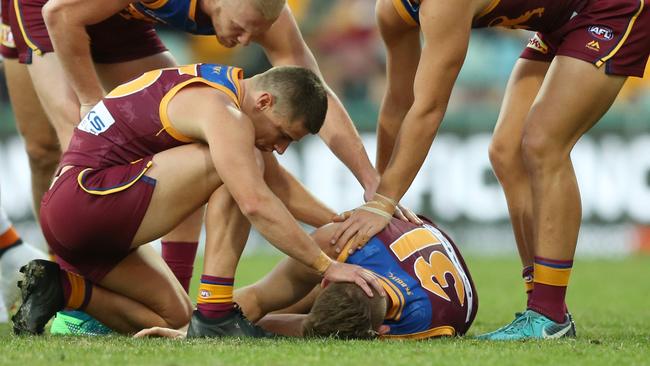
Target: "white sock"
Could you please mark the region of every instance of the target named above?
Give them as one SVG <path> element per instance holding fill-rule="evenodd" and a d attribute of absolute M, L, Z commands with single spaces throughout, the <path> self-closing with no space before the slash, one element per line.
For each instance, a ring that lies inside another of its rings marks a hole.
<path fill-rule="evenodd" d="M 16 284 L 20 277 L 19 268 L 34 259 L 47 259 L 46 254 L 27 243 L 23 243 L 7 250 L 0 259 L 0 270 L 1 274 L 0 281 L 0 288 L 3 300 L 7 308 L 10 308 L 18 299 L 20 292 Z"/>

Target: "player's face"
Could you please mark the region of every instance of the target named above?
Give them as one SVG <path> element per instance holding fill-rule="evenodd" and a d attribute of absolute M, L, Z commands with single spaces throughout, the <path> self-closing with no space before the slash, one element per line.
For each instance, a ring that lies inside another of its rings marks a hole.
<path fill-rule="evenodd" d="M 219 43 L 228 48 L 234 47 L 239 44 L 248 45 L 251 40 L 267 31 L 273 22 L 265 19 L 259 11 L 247 1 L 239 1 L 235 2 L 225 2 L 219 13 L 213 16 L 212 20 Z"/>
<path fill-rule="evenodd" d="M 307 131 L 299 121 L 291 122 L 286 118 L 282 118 L 272 111 L 268 111 L 265 115 L 263 122 L 259 124 L 261 128 L 256 128 L 255 144 L 258 149 L 267 152 L 271 152 L 275 151 L 279 154 L 283 154 L 291 143 L 299 140 L 309 133 Z"/>

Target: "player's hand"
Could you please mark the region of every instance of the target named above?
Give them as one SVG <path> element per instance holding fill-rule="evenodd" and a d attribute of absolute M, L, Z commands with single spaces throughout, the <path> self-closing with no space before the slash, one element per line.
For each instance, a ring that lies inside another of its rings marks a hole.
<path fill-rule="evenodd" d="M 338 216 L 346 217 L 332 237 L 330 243 L 336 247 L 335 250 L 339 254 L 346 246 L 350 242 L 348 246 L 349 254 L 362 247 L 375 235 L 385 228 L 391 220 L 390 216 L 386 217 L 375 213 L 358 209 L 353 210 Z"/>
<path fill-rule="evenodd" d="M 348 282 L 358 284 L 369 297 L 373 297 L 373 289 L 382 296 L 385 296 L 385 292 L 379 281 L 366 270 L 359 266 L 355 265 L 337 262 L 333 262 L 323 274 L 323 284 L 334 282 Z"/>
<path fill-rule="evenodd" d="M 173 338 L 171 339 L 181 338 L 186 338 L 186 333 L 179 330 L 168 328 L 160 327 L 156 327 L 144 329 L 138 332 L 133 336 L 135 338 L 154 337 Z"/>
<path fill-rule="evenodd" d="M 423 222 L 414 212 L 398 203 L 394 216 L 403 221 L 407 221 L 413 224 L 418 225 L 423 225 Z"/>

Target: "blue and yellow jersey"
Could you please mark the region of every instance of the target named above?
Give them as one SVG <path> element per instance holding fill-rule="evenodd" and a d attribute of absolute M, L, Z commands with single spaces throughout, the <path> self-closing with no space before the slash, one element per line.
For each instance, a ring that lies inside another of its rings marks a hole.
<path fill-rule="evenodd" d="M 468 270 L 458 250 L 448 237 L 433 225 L 418 226 L 393 219 L 386 229 L 371 239 L 364 247 L 348 257 L 345 249 L 337 260 L 359 265 L 371 271 L 379 280 L 390 299 L 391 305 L 387 312 L 384 324 L 390 326 L 390 332 L 383 337 L 421 339 L 439 336 L 452 336 L 466 333 L 474 319 L 478 308 L 478 300 L 475 288 Z"/>
<path fill-rule="evenodd" d="M 165 24 L 177 29 L 185 31 L 189 33 L 201 35 L 214 35 L 215 31 L 210 18 L 199 9 L 198 4 L 198 0 L 142 0 L 144 1 L 134 2 L 121 12 L 122 16 L 146 21 Z"/>
<path fill-rule="evenodd" d="M 185 86 L 198 83 L 216 89 L 225 94 L 233 105 L 240 109 L 242 96 L 240 82 L 243 77 L 242 69 L 230 66 L 217 64 L 194 64 L 170 68 L 153 70 L 114 89 L 85 116 L 74 131 L 69 148 L 63 156 L 61 165 L 70 165 L 83 166 L 95 169 L 131 163 L 171 148 L 195 141 L 174 128 L 167 113 L 168 106 L 173 97 Z"/>
<path fill-rule="evenodd" d="M 525 29 L 546 32 L 554 30 L 569 20 L 574 11 L 581 9 L 588 0 L 568 0 L 564 1 L 548 0 L 491 0 L 484 9 L 474 16 L 472 27 L 477 28 L 499 26 L 509 28 Z M 422 2 L 431 0 L 386 0 L 391 1 L 395 10 L 407 25 L 420 26 L 420 6 Z"/>

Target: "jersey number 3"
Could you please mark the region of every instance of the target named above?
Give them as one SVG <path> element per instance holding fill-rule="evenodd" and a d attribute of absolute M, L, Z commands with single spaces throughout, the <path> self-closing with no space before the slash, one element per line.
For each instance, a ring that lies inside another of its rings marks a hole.
<path fill-rule="evenodd" d="M 450 286 L 446 276 L 448 273 L 453 279 L 455 291 L 462 307 L 465 301 L 465 290 L 463 282 L 458 272 L 458 268 L 454 264 L 444 253 L 443 241 L 426 228 L 420 228 L 411 231 L 401 237 L 391 244 L 390 248 L 397 257 L 402 262 L 414 254 L 419 254 L 419 251 L 430 246 L 435 246 L 434 250 L 430 253 L 428 260 L 421 256 L 415 260 L 414 267 L 414 271 L 421 283 L 422 287 L 434 294 L 447 301 L 451 301 L 450 296 L 443 290 Z"/>

